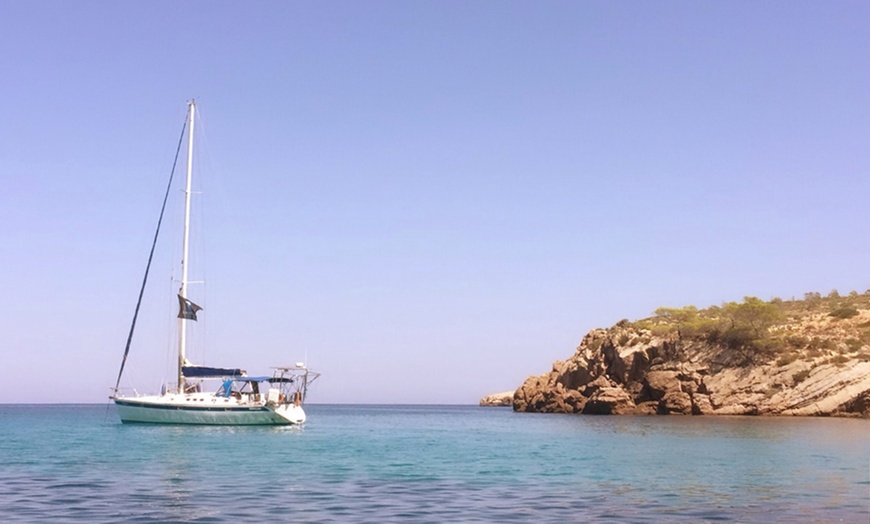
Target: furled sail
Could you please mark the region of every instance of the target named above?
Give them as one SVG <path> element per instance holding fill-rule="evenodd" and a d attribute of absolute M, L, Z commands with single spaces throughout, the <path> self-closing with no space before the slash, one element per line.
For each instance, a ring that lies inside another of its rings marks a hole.
<path fill-rule="evenodd" d="M 182 369 L 182 374 L 187 378 L 225 377 L 241 377 L 247 374 L 245 371 L 237 368 L 221 368 L 202 366 L 184 366 Z"/>

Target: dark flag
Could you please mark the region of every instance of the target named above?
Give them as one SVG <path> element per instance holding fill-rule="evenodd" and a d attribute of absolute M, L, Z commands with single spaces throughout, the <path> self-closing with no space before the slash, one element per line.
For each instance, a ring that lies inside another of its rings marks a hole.
<path fill-rule="evenodd" d="M 180 309 L 179 311 L 178 318 L 192 320 L 197 321 L 196 313 L 202 309 L 202 308 L 191 301 L 183 297 L 179 294 L 178 296 Z"/>

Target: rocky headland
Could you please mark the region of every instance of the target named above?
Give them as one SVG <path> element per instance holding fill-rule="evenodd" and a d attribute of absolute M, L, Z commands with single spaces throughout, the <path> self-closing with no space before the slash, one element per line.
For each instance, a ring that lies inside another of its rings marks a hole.
<path fill-rule="evenodd" d="M 483 397 L 479 402 L 480 406 L 498 407 L 507 406 L 511 406 L 513 402 L 514 391 L 509 391 L 505 392 L 497 393 Z"/>
<path fill-rule="evenodd" d="M 622 414 L 870 416 L 870 295 L 853 292 L 844 298 L 833 292 L 826 297 L 810 292 L 801 300 L 767 302 L 747 296 L 742 303 L 730 303 L 701 310 L 692 307 L 658 309 L 653 317 L 633 322 L 624 319 L 608 329 L 594 329 L 585 336 L 570 359 L 555 362 L 550 372 L 528 378 L 513 394 L 512 403 L 514 411 L 555 413 Z"/>

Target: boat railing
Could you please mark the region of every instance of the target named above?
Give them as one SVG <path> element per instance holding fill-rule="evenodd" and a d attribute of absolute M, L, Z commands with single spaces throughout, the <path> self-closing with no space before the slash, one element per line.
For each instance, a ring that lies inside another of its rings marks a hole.
<path fill-rule="evenodd" d="M 143 396 L 136 388 L 132 387 L 121 387 L 117 388 L 110 388 L 110 393 L 109 398 L 112 399 L 118 397 L 138 397 Z"/>

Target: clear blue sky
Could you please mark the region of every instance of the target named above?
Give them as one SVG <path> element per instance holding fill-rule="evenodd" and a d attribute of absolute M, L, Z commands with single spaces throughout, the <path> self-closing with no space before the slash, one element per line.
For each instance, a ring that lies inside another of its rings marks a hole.
<path fill-rule="evenodd" d="M 649 315 L 657 306 L 712 305 L 749 296 L 790 298 L 811 291 L 863 291 L 870 287 L 870 5 L 866 2 L 556 2 L 125 2 L 0 2 L 0 360 L 5 375 L 0 402 L 103 402 L 115 379 L 187 100 L 195 96 L 201 115 L 197 188 L 197 244 L 191 296 L 205 307 L 195 340 L 202 361 L 257 370 L 305 359 L 323 374 L 311 402 L 474 403 L 484 394 L 516 388 L 528 375 L 549 371 L 552 361 L 569 357 L 587 330 Z M 172 379 L 173 263 L 180 252 L 176 190 L 171 220 L 160 245 L 124 384 L 147 392 Z"/>

